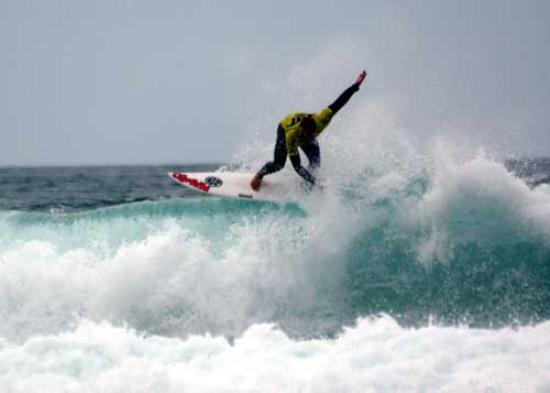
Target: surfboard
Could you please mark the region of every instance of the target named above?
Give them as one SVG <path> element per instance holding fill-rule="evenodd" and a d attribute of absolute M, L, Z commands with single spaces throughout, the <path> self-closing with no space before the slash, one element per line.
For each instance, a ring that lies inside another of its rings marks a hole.
<path fill-rule="evenodd" d="M 300 191 L 300 182 L 294 178 L 290 178 L 277 174 L 264 177 L 260 190 L 256 192 L 251 188 L 250 183 L 254 175 L 253 173 L 228 172 L 192 172 L 188 173 L 180 172 L 168 172 L 169 177 L 179 184 L 205 194 L 221 197 L 235 198 L 259 201 L 272 201 L 277 202 L 293 200 Z"/>

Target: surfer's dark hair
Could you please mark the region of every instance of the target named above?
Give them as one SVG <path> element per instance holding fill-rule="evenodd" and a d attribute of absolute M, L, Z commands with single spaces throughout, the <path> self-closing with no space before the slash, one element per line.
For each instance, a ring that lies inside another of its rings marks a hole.
<path fill-rule="evenodd" d="M 309 132 L 314 132 L 316 129 L 316 124 L 312 116 L 305 116 L 301 121 L 301 126 L 304 131 Z"/>

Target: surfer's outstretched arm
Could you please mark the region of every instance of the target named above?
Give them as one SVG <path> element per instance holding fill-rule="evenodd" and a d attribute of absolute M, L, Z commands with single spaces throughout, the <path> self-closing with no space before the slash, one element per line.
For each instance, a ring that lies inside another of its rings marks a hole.
<path fill-rule="evenodd" d="M 367 75 L 366 71 L 362 71 L 360 75 L 357 77 L 356 82 L 344 91 L 333 103 L 329 105 L 329 107 L 334 115 L 346 104 L 354 93 L 358 91 L 361 84 Z"/>
<path fill-rule="evenodd" d="M 290 160 L 294 168 L 299 175 L 307 181 L 313 185 L 315 184 L 315 179 L 313 175 L 304 168 L 301 164 L 300 158 L 299 154 L 289 156 Z"/>

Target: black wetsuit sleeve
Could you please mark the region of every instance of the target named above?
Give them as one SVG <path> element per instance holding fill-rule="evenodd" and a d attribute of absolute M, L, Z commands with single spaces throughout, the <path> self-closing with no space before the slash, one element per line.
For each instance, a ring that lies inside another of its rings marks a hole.
<path fill-rule="evenodd" d="M 313 185 L 315 184 L 315 180 L 314 176 L 309 173 L 301 164 L 299 153 L 298 154 L 290 156 L 290 158 L 291 162 L 294 168 L 299 175 L 307 181 Z"/>
<path fill-rule="evenodd" d="M 346 89 L 333 103 L 328 106 L 332 110 L 333 114 L 336 114 L 349 100 L 353 94 L 359 90 L 359 85 L 355 84 L 353 84 L 353 85 Z"/>

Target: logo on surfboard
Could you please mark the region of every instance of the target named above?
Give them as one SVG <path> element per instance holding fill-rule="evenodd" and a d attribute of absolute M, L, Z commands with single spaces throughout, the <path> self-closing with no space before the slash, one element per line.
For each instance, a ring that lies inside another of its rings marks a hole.
<path fill-rule="evenodd" d="M 204 181 L 207 184 L 211 187 L 221 187 L 223 184 L 223 180 L 220 178 L 216 176 L 207 176 Z"/>

